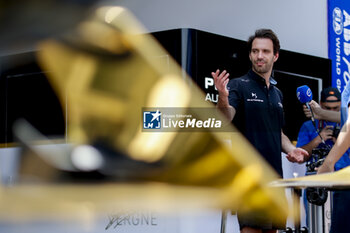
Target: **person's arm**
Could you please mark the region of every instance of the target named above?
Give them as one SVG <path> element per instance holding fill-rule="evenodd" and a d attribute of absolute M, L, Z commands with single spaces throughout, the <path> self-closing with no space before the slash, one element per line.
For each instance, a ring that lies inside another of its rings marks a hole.
<path fill-rule="evenodd" d="M 350 121 L 349 116 L 346 122 L 343 126 L 339 134 L 335 144 L 327 156 L 324 162 L 318 169 L 317 174 L 321 173 L 330 172 L 334 171 L 334 166 L 336 162 L 340 159 L 345 152 L 346 152 L 350 145 Z M 350 114 L 350 108 L 348 108 L 348 114 Z"/>
<path fill-rule="evenodd" d="M 215 72 L 210 73 L 214 79 L 214 82 L 219 94 L 217 106 L 227 118 L 230 121 L 232 121 L 235 115 L 236 111 L 234 107 L 229 104 L 228 95 L 229 97 L 229 92 L 227 88 L 227 85 L 229 81 L 229 73 L 227 73 L 225 69 L 221 74 L 219 69 Z"/>
<path fill-rule="evenodd" d="M 320 119 L 329 121 L 336 122 L 340 123 L 341 118 L 340 116 L 340 112 L 338 111 L 334 111 L 323 109 L 321 107 L 318 103 L 313 100 L 309 102 L 309 104 L 313 112 L 315 120 L 316 119 Z M 311 116 L 311 112 L 304 104 L 303 106 L 303 110 L 306 117 L 310 118 Z"/>
<path fill-rule="evenodd" d="M 286 135 L 281 131 L 282 149 L 283 152 L 287 154 L 286 158 L 291 162 L 303 163 L 309 157 L 309 153 L 305 150 L 302 148 L 298 148 L 294 146 Z"/>
<path fill-rule="evenodd" d="M 300 147 L 304 149 L 309 153 L 310 154 L 311 154 L 313 149 L 317 147 L 319 144 L 323 142 L 322 140 L 323 139 L 325 141 L 333 138 L 333 126 L 326 126 L 326 127 L 322 129 L 320 133 L 321 137 L 319 136 L 317 136 L 307 144 L 306 144 Z M 321 138 L 322 136 L 322 139 Z"/>

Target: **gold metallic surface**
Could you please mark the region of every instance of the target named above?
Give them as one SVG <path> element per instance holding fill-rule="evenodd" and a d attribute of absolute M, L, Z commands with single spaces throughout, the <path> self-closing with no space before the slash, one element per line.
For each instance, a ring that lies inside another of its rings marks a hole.
<path fill-rule="evenodd" d="M 291 179 L 278 180 L 271 182 L 271 186 L 278 187 L 293 187 L 297 188 L 318 187 L 322 187 L 334 189 L 350 189 L 350 167 L 348 167 L 332 173 L 329 173 L 314 175 L 305 176 Z"/>

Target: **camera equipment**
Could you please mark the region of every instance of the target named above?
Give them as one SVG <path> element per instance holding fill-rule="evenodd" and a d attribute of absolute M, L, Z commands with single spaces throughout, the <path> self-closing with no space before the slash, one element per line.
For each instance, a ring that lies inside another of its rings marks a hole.
<path fill-rule="evenodd" d="M 316 174 L 316 168 L 322 165 L 331 148 L 328 146 L 324 145 L 319 147 L 312 150 L 312 154 L 306 164 L 307 168 L 306 176 L 307 175 Z M 328 191 L 324 188 L 306 188 L 306 196 L 308 201 L 312 204 L 321 206 L 322 205 L 327 201 L 328 195 Z"/>
<path fill-rule="evenodd" d="M 328 195 L 328 190 L 324 188 L 306 188 L 306 197 L 309 203 L 316 205 L 321 206 L 327 201 Z"/>
<path fill-rule="evenodd" d="M 307 170 L 306 175 L 316 174 L 316 168 L 322 165 L 331 148 L 329 146 L 325 145 L 317 148 L 312 149 L 312 153 L 309 159 L 306 163 Z"/>
<path fill-rule="evenodd" d="M 333 135 L 332 136 L 336 138 L 337 138 L 340 132 L 340 127 L 339 126 L 335 126 L 333 130 Z"/>

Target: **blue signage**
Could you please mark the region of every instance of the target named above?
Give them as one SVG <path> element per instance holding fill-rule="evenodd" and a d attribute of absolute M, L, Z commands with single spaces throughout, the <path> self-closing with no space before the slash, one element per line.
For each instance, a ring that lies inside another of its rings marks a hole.
<path fill-rule="evenodd" d="M 346 84 L 350 79 L 350 1 L 338 0 L 328 0 L 328 42 L 329 46 L 328 51 L 329 57 L 332 61 L 332 86 L 337 87 L 340 92 L 343 91 Z"/>

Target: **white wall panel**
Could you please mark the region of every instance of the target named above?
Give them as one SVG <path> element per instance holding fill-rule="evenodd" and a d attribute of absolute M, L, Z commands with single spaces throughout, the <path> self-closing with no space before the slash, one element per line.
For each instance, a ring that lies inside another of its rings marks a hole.
<path fill-rule="evenodd" d="M 150 32 L 178 28 L 193 28 L 227 36 L 238 39 L 245 40 L 258 28 L 264 27 L 273 29 L 278 35 L 281 41 L 282 48 L 288 50 L 321 57 L 328 58 L 327 25 L 327 0 L 295 0 L 291 1 L 281 0 L 220 0 L 216 1 L 208 0 L 139 0 L 123 0 L 121 1 L 112 1 L 116 4 L 124 6 L 131 10 L 135 15 L 145 26 Z"/>

